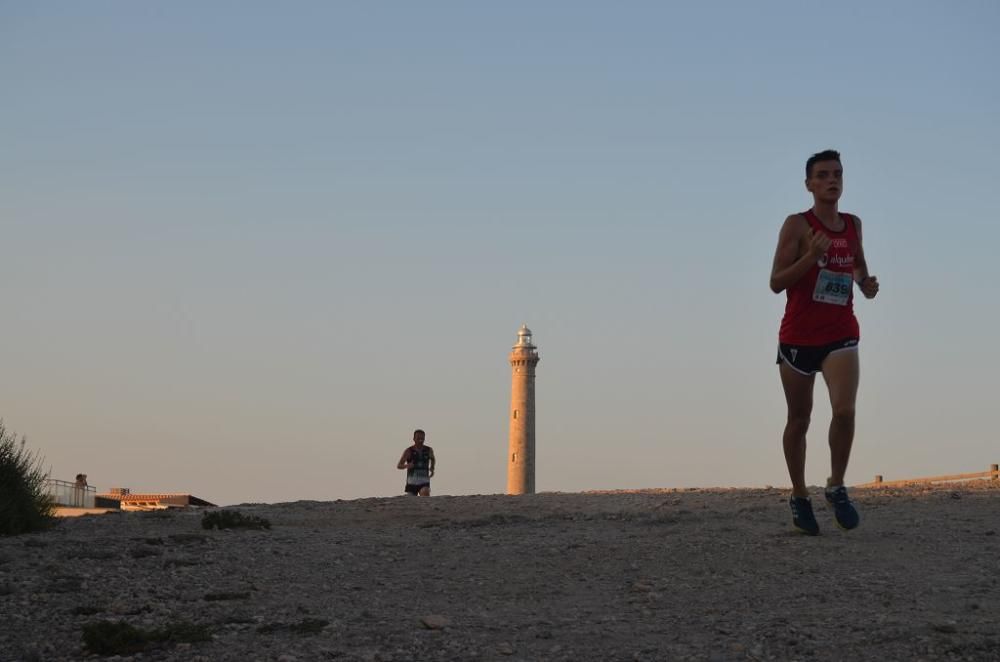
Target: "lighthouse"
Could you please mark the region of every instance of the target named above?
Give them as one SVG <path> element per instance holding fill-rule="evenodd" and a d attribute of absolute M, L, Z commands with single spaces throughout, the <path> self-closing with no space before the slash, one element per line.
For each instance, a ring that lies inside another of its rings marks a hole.
<path fill-rule="evenodd" d="M 510 417 L 507 493 L 511 495 L 530 494 L 535 493 L 535 369 L 539 359 L 538 352 L 532 341 L 532 332 L 526 325 L 522 325 L 518 331 L 518 339 L 509 356 L 509 360 L 512 370 L 512 389 Z"/>

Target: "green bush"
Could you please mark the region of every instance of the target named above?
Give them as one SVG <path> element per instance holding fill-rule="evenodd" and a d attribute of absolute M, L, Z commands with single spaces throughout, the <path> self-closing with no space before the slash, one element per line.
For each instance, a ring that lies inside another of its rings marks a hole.
<path fill-rule="evenodd" d="M 183 622 L 172 623 L 162 628 L 147 630 L 133 626 L 125 622 L 100 621 L 83 626 L 83 641 L 87 649 L 91 652 L 103 655 L 129 655 L 147 650 L 154 647 L 174 645 L 178 643 L 193 643 L 211 640 L 211 634 L 206 626 Z"/>
<path fill-rule="evenodd" d="M 117 623 L 106 621 L 100 621 L 96 623 L 88 624 L 83 626 L 83 641 L 87 649 L 94 653 L 105 655 L 128 655 L 143 651 L 153 642 L 148 632 L 141 630 L 122 621 Z"/>
<path fill-rule="evenodd" d="M 194 643 L 207 641 L 211 641 L 212 637 L 208 627 L 204 625 L 181 621 L 169 624 L 153 631 L 153 637 L 158 641 L 169 644 L 186 643 Z"/>
<path fill-rule="evenodd" d="M 40 457 L 26 448 L 26 439 L 22 436 L 19 442 L 15 433 L 6 430 L 2 420 L 0 420 L 0 534 L 9 535 L 40 531 L 52 523 L 53 504 L 44 490 L 46 477 L 46 473 L 42 468 L 42 461 Z"/>
<path fill-rule="evenodd" d="M 223 529 L 245 528 L 254 529 L 270 529 L 270 523 L 267 519 L 252 515 L 245 515 L 237 511 L 225 510 L 209 512 L 204 513 L 202 520 L 202 528 L 210 530 L 214 528 Z"/>

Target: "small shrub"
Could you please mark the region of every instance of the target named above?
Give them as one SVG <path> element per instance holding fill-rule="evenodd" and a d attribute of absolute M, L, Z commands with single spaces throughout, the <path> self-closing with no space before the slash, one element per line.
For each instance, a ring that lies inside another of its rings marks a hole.
<path fill-rule="evenodd" d="M 153 636 L 157 641 L 171 644 L 182 643 L 195 643 L 211 640 L 211 634 L 207 626 L 188 622 L 176 622 L 154 631 Z"/>
<path fill-rule="evenodd" d="M 245 515 L 241 512 L 228 510 L 218 510 L 220 511 L 207 512 L 203 515 L 202 522 L 202 528 L 210 530 L 216 528 L 221 530 L 226 529 L 244 528 L 249 529 L 270 529 L 271 526 L 269 520 L 253 515 Z"/>
<path fill-rule="evenodd" d="M 19 442 L 14 433 L 7 431 L 0 419 L 0 534 L 12 535 L 43 530 L 52 523 L 53 503 L 44 490 L 46 475 L 42 468 L 42 458 L 26 449 L 26 438 L 22 437 Z"/>
<path fill-rule="evenodd" d="M 250 592 L 210 592 L 205 595 L 203 599 L 206 601 L 217 601 L 240 600 L 250 599 Z"/>
<path fill-rule="evenodd" d="M 287 624 L 281 623 L 273 623 L 260 625 L 257 629 L 257 633 L 268 634 L 279 632 L 289 632 L 300 635 L 312 635 L 320 633 L 330 622 L 322 619 L 304 619 L 296 623 Z"/>
<path fill-rule="evenodd" d="M 101 621 L 83 626 L 83 642 L 87 649 L 94 653 L 105 655 L 127 655 L 143 651 L 153 642 L 148 633 L 123 621 L 116 622 Z"/>
<path fill-rule="evenodd" d="M 154 646 L 208 641 L 212 638 L 207 626 L 183 622 L 172 623 L 157 629 L 147 630 L 133 626 L 123 621 L 114 622 L 101 621 L 83 626 L 83 640 L 86 647 L 91 652 L 103 655 L 128 655 L 145 651 Z"/>

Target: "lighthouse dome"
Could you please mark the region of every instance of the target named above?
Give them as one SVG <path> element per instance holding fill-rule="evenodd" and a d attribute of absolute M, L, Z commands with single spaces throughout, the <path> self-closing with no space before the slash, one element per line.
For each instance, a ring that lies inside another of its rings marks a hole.
<path fill-rule="evenodd" d="M 518 332 L 518 339 L 517 346 L 532 346 L 532 331 L 523 323 Z"/>

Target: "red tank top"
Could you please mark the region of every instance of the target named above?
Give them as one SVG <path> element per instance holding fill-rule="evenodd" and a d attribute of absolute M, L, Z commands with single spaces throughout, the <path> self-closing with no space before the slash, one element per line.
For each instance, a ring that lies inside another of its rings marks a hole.
<path fill-rule="evenodd" d="M 779 343 L 811 346 L 822 345 L 860 336 L 859 326 L 853 311 L 853 266 L 858 244 L 858 236 L 853 216 L 843 213 L 838 214 L 844 223 L 844 229 L 839 232 L 830 231 L 811 210 L 801 213 L 813 230 L 827 235 L 833 241 L 828 252 L 819 259 L 801 279 L 786 290 L 787 299 L 785 313 L 780 325 Z"/>

